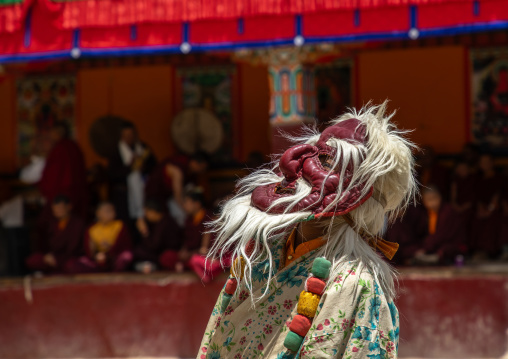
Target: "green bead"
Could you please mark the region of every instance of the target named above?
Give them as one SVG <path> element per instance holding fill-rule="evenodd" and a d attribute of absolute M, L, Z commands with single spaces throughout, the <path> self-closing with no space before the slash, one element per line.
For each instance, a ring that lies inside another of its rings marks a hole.
<path fill-rule="evenodd" d="M 290 330 L 286 337 L 284 342 L 284 346 L 288 349 L 294 352 L 298 352 L 302 343 L 304 339 L 303 337 L 291 331 Z"/>
<path fill-rule="evenodd" d="M 222 298 L 221 307 L 221 312 L 224 313 L 229 304 L 232 297 L 233 296 L 226 293 L 224 293 Z"/>
<path fill-rule="evenodd" d="M 319 257 L 314 260 L 312 267 L 311 272 L 314 276 L 318 278 L 325 279 L 329 277 L 330 270 L 331 266 L 331 262 L 326 259 L 322 257 Z"/>

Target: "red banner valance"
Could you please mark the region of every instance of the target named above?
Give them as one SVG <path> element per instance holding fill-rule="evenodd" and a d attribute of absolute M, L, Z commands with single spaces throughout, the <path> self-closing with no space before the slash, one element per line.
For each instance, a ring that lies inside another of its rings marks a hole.
<path fill-rule="evenodd" d="M 413 5 L 451 3 L 463 2 L 472 4 L 473 0 L 65 0 L 61 1 L 49 0 L 38 0 L 50 9 L 61 14 L 61 27 L 67 29 L 93 27 L 128 25 L 144 23 L 173 22 L 188 22 L 206 20 L 220 20 L 245 18 L 262 16 L 301 15 L 341 10 L 364 9 Z"/>
<path fill-rule="evenodd" d="M 301 0 L 112 0 L 25 0 L 21 3 L 11 3 L 18 0 L 0 0 L 6 5 L 0 6 L 0 62 L 21 61 L 32 59 L 75 58 L 90 56 L 117 56 L 223 50 L 229 51 L 239 49 L 284 45 L 298 45 L 328 42 L 367 41 L 419 38 L 508 29 L 508 0 Z"/>
<path fill-rule="evenodd" d="M 4 0 L 0 2 L 0 33 L 4 33 L 8 32 L 11 33 L 18 30 L 22 28 L 23 22 L 27 14 L 27 12 L 32 1 L 30 0 Z"/>

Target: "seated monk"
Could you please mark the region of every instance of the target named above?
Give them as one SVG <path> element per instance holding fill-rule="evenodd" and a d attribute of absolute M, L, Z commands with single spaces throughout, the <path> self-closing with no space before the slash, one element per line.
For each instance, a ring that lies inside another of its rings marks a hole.
<path fill-rule="evenodd" d="M 399 243 L 399 248 L 392 260 L 393 265 L 411 265 L 415 254 L 422 246 L 422 239 L 418 237 L 415 230 L 416 224 L 420 219 L 425 209 L 420 205 L 416 206 L 410 205 L 403 214 L 388 225 L 384 238 L 391 242 Z"/>
<path fill-rule="evenodd" d="M 502 208 L 502 227 L 500 236 L 500 240 L 502 248 L 502 253 L 499 259 L 506 261 L 508 260 L 508 186 L 507 181 L 505 176 L 504 186 L 503 187 L 501 204 Z"/>
<path fill-rule="evenodd" d="M 53 200 L 51 205 L 52 217 L 49 221 L 45 221 L 38 226 L 38 240 L 36 244 L 36 252 L 26 259 L 26 265 L 30 270 L 56 274 L 57 273 L 66 273 L 70 272 L 70 264 L 78 257 L 82 254 L 82 242 L 85 226 L 82 219 L 72 214 L 72 206 L 68 197 L 64 196 L 56 196 Z"/>
<path fill-rule="evenodd" d="M 422 214 L 416 229 L 418 235 L 421 239 L 422 248 L 416 252 L 414 258 L 416 263 L 427 264 L 449 264 L 454 262 L 455 257 L 466 253 L 466 246 L 465 229 L 460 216 L 451 206 L 443 201 L 440 193 L 436 187 L 432 186 L 423 189 L 422 196 L 423 205 L 426 210 Z"/>
<path fill-rule="evenodd" d="M 461 217 L 463 223 L 466 227 L 466 235 L 469 236 L 472 228 L 472 224 L 474 220 L 474 209 L 475 197 L 477 182 L 477 176 L 473 173 L 473 169 L 464 161 L 459 161 L 455 167 L 451 187 L 451 204 Z"/>
<path fill-rule="evenodd" d="M 85 235 L 85 249 L 86 255 L 74 260 L 72 272 L 77 273 L 110 272 L 118 272 L 125 271 L 131 263 L 133 258 L 131 238 L 124 222 L 116 219 L 116 212 L 113 204 L 109 202 L 103 202 L 96 208 L 96 223 L 89 227 Z"/>
<path fill-rule="evenodd" d="M 434 149 L 430 146 L 424 146 L 417 159 L 418 166 L 417 167 L 417 178 L 420 185 L 420 190 L 432 184 L 440 191 L 441 195 L 445 200 L 449 200 L 450 182 L 449 170 L 438 163 Z"/>
<path fill-rule="evenodd" d="M 502 193 L 504 182 L 503 177 L 498 174 L 495 169 L 493 160 L 490 155 L 482 155 L 479 162 L 480 172 L 477 179 L 475 191 L 476 206 L 475 211 L 475 215 L 469 247 L 474 261 L 483 261 L 489 258 L 495 258 L 499 256 L 501 252 L 501 234 L 503 218 L 501 208 Z"/>
<path fill-rule="evenodd" d="M 168 214 L 159 201 L 147 200 L 144 207 L 144 221 L 137 221 L 137 228 L 142 237 L 141 243 L 134 249 L 134 256 L 136 263 L 135 267 L 138 272 L 149 273 L 155 270 L 160 256 L 165 250 L 172 250 L 177 251 L 180 249 L 182 240 L 182 231 L 174 219 Z"/>
<path fill-rule="evenodd" d="M 210 259 L 206 262 L 206 256 L 211 245 L 212 235 L 206 231 L 206 222 L 211 220 L 205 208 L 205 202 L 202 189 L 198 187 L 189 187 L 185 192 L 183 206 L 187 215 L 187 219 L 185 225 L 183 247 L 178 251 L 172 250 L 168 250 L 163 253 L 160 258 L 160 264 L 163 268 L 182 272 L 184 268 L 188 268 L 192 270 L 206 283 L 212 280 L 213 276 L 222 271 L 222 266 L 219 260 Z M 223 263 L 228 265 L 229 260 L 223 257 Z"/>

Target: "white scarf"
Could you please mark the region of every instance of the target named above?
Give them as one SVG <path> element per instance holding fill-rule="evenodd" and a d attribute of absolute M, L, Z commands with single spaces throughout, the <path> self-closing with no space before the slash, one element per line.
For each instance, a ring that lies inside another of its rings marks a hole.
<path fill-rule="evenodd" d="M 127 178 L 128 201 L 129 211 L 130 218 L 139 218 L 143 216 L 144 192 L 145 183 L 140 170 L 132 171 Z M 143 155 L 145 148 L 140 142 L 135 143 L 134 150 L 128 145 L 124 141 L 120 141 L 118 145 L 119 151 L 124 165 L 131 165 L 135 155 L 139 156 Z"/>

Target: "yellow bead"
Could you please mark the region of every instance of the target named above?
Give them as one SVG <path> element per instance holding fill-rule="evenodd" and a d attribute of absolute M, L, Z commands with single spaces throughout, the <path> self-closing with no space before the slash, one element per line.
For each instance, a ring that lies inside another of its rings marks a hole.
<path fill-rule="evenodd" d="M 230 272 L 232 276 L 240 280 L 243 279 L 245 268 L 246 263 L 243 257 L 237 257 L 234 261 L 230 269 Z M 239 270 L 239 276 L 238 273 L 237 273 Z"/>
<path fill-rule="evenodd" d="M 298 314 L 299 314 L 312 318 L 315 316 L 321 298 L 319 295 L 305 291 L 302 291 L 299 298 L 297 309 Z"/>

